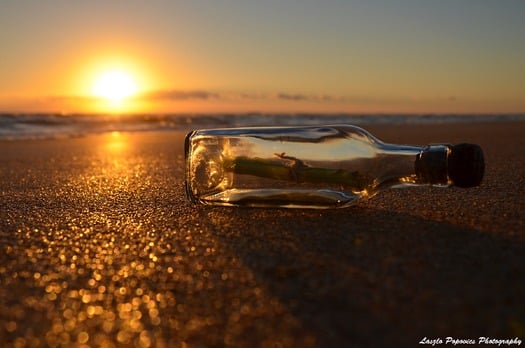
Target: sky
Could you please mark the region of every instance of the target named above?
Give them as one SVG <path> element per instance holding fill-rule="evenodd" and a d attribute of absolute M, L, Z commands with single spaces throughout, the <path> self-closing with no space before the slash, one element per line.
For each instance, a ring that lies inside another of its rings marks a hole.
<path fill-rule="evenodd" d="M 386 113 L 525 113 L 525 0 L 318 0 L 280 0 L 248 1 L 244 0 L 138 1 L 2 0 L 0 7 L 0 112 L 56 112 L 67 113 L 92 112 L 189 113 L 231 112 Z M 122 83 L 109 84 L 101 93 L 94 86 L 103 80 L 102 75 L 116 71 L 127 76 L 129 93 L 124 93 Z M 117 99 L 111 91 L 123 94 Z"/>

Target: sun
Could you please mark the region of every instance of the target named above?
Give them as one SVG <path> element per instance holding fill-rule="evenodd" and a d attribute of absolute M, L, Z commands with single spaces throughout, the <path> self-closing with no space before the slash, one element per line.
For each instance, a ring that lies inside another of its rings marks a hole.
<path fill-rule="evenodd" d="M 109 70 L 103 72 L 95 78 L 92 88 L 92 94 L 97 97 L 105 99 L 114 104 L 120 104 L 125 99 L 132 96 L 137 93 L 138 89 L 137 83 L 130 73 L 120 70 Z"/>

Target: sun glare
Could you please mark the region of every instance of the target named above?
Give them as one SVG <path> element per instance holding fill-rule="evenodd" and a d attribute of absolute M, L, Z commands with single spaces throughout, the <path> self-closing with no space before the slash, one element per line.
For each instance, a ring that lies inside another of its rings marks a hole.
<path fill-rule="evenodd" d="M 123 71 L 115 70 L 111 70 L 102 73 L 94 81 L 92 89 L 92 94 L 97 97 L 103 98 L 113 103 L 118 104 L 122 102 L 122 100 L 134 95 L 138 91 L 138 87 L 135 81 L 131 75 Z"/>

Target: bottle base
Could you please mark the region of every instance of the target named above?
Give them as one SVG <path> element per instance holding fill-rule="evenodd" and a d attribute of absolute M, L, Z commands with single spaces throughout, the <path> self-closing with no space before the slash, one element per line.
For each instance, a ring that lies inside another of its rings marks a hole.
<path fill-rule="evenodd" d="M 257 207 L 301 208 L 318 209 L 341 208 L 346 207 L 354 203 L 364 195 L 363 193 L 344 192 L 329 190 L 312 190 L 290 189 L 286 190 L 280 189 L 231 189 L 220 192 L 199 197 L 198 202 L 207 205 L 234 206 Z"/>

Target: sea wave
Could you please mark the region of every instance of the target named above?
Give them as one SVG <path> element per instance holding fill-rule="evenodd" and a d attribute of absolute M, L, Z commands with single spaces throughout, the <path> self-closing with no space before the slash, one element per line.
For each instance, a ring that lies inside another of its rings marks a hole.
<path fill-rule="evenodd" d="M 519 121 L 525 121 L 525 114 L 462 115 L 430 114 L 421 115 L 395 114 L 367 114 L 363 115 L 349 114 L 264 114 L 258 113 L 236 114 L 200 114 L 196 115 L 180 114 L 140 114 L 118 115 L 82 114 L 9 114 L 0 114 L 0 140 L 39 139 L 47 139 L 75 137 L 111 132 L 178 131 L 188 131 L 192 129 L 259 126 L 285 126 L 331 124 L 377 125 L 382 124 L 400 125 L 405 124 L 464 123 Z"/>

